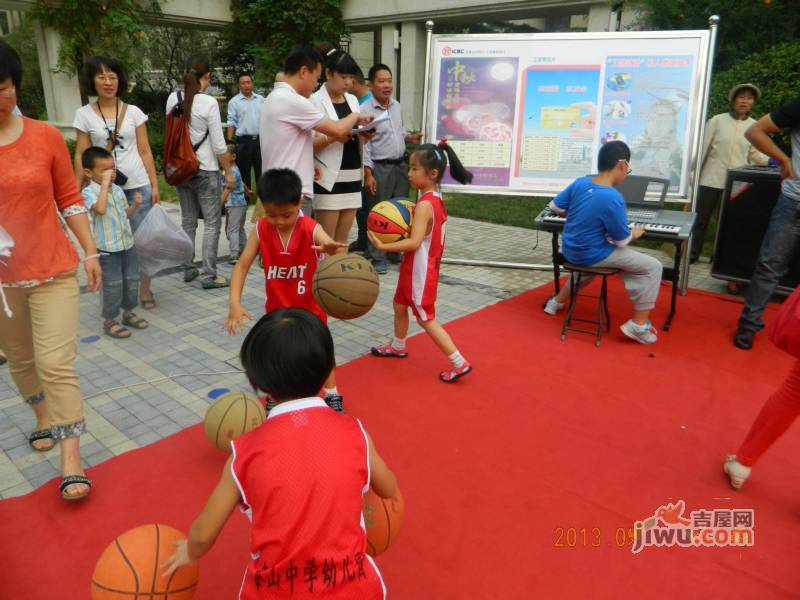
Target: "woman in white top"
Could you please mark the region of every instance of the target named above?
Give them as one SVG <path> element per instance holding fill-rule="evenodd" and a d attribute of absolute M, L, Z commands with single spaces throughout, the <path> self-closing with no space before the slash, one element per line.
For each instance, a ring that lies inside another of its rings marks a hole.
<path fill-rule="evenodd" d="M 313 140 L 315 164 L 319 172 L 319 177 L 314 183 L 313 207 L 315 217 L 327 233 L 338 242 L 346 243 L 357 209 L 361 207 L 362 200 L 361 193 L 363 185 L 363 143 L 360 135 L 347 135 L 337 138 L 316 132 Z M 334 121 L 343 119 L 352 113 L 359 113 L 359 103 L 356 97 L 348 92 L 353 86 L 354 77 L 359 71 L 358 65 L 350 55 L 334 48 L 326 55 L 325 82 L 309 99 L 321 112 Z"/>
<path fill-rule="evenodd" d="M 769 158 L 755 149 L 745 137 L 744 132 L 756 121 L 748 115 L 760 96 L 760 90 L 753 84 L 746 83 L 735 86 L 729 93 L 730 111 L 716 115 L 708 121 L 705 132 L 701 166 L 700 185 L 697 198 L 696 208 L 698 215 L 693 237 L 691 252 L 691 262 L 697 262 L 702 249 L 711 215 L 717 210 L 725 187 L 728 170 L 746 164 L 767 164 Z"/>
<path fill-rule="evenodd" d="M 202 253 L 202 286 L 205 290 L 229 286 L 227 280 L 221 276 L 217 276 L 216 263 L 222 211 L 219 167 L 221 163 L 226 173 L 227 186 L 233 190 L 235 182 L 231 167 L 233 163 L 229 154 L 223 132 L 219 106 L 216 99 L 203 93 L 210 84 L 210 68 L 208 59 L 201 55 L 192 55 L 187 60 L 182 78 L 184 90 L 173 92 L 168 98 L 166 108 L 168 115 L 179 102 L 180 93 L 184 111 L 188 115 L 190 139 L 192 144 L 197 147 L 195 152 L 201 168 L 194 177 L 176 186 L 179 198 L 182 216 L 182 227 L 194 244 L 198 220 L 202 216 L 204 223 L 204 235 Z M 184 266 L 184 281 L 188 283 L 200 274 L 191 262 Z"/>
<path fill-rule="evenodd" d="M 140 207 L 131 217 L 131 228 L 136 230 L 152 206 L 160 201 L 160 195 L 157 176 L 146 125 L 148 118 L 138 107 L 124 103 L 120 98 L 128 91 L 128 81 L 120 64 L 115 59 L 102 56 L 93 56 L 86 64 L 81 72 L 80 83 L 87 95 L 96 96 L 97 100 L 77 109 L 73 124 L 76 131 L 76 147 L 74 159 L 75 174 L 79 188 L 83 187 L 84 175 L 81 159 L 83 152 L 91 146 L 104 147 L 113 153 L 118 173 L 116 183 L 123 188 L 129 205 L 133 205 L 137 195 L 143 199 Z M 155 308 L 155 301 L 151 289 L 151 278 L 140 272 L 139 296 L 143 309 Z"/>

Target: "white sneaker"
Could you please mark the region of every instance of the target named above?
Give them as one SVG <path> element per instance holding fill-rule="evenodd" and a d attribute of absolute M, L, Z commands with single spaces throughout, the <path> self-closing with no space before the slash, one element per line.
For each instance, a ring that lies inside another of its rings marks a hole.
<path fill-rule="evenodd" d="M 732 489 L 739 490 L 748 478 L 751 472 L 751 467 L 745 466 L 738 462 L 735 455 L 727 455 L 723 468 L 724 472 L 729 476 Z"/>
<path fill-rule="evenodd" d="M 655 343 L 658 339 L 655 328 L 648 321 L 645 327 L 643 328 L 631 320 L 629 320 L 619 327 L 624 335 L 643 344 L 650 344 Z"/>
<path fill-rule="evenodd" d="M 565 304 L 557 302 L 554 295 L 547 300 L 547 301 L 543 307 L 544 312 L 550 315 L 555 315 L 564 308 Z"/>

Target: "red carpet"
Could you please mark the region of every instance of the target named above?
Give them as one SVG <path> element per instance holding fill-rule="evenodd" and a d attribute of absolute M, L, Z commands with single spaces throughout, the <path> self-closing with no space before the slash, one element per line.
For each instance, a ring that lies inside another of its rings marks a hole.
<path fill-rule="evenodd" d="M 538 308 L 550 289 L 542 288 L 478 312 L 447 326 L 461 351 L 474 362 L 476 372 L 452 387 L 439 383 L 436 375 L 445 362 L 425 335 L 413 338 L 407 361 L 364 357 L 342 368 L 338 375 L 350 411 L 360 416 L 385 459 L 397 474 L 406 502 L 406 521 L 398 542 L 378 560 L 392 599 L 649 598 L 792 598 L 800 589 L 799 499 L 800 437 L 792 430 L 763 459 L 742 492 L 732 492 L 720 470 L 725 453 L 735 451 L 763 402 L 789 370 L 791 358 L 772 347 L 764 333 L 751 353 L 734 349 L 730 342 L 740 304 L 698 291 L 681 298 L 673 329 L 648 348 L 625 339 L 617 329 L 630 307 L 618 284 L 612 286 L 610 303 L 614 324 L 598 350 L 590 336 L 572 333 L 565 342 L 558 341 L 562 317 L 548 317 Z M 216 481 L 223 461 L 196 426 L 143 449 L 127 453 L 90 470 L 96 486 L 88 502 L 71 506 L 58 500 L 55 480 L 27 496 L 0 502 L 0 597 L 12 599 L 85 598 L 95 560 L 117 533 L 146 522 L 163 522 L 186 531 Z M 637 556 L 615 544 L 617 528 L 629 529 L 635 520 L 649 518 L 662 503 L 684 499 L 688 509 L 754 508 L 756 541 L 753 548 L 647 548 Z M 213 551 L 202 562 L 197 599 L 235 598 L 247 554 L 245 517 L 235 513 Z M 653 322 L 662 323 L 668 296 L 665 287 Z M 564 536 L 558 548 L 558 528 L 577 528 L 577 540 Z"/>

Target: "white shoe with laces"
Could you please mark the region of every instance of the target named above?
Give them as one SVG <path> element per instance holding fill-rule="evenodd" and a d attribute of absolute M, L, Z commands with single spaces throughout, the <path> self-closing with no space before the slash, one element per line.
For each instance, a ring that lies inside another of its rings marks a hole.
<path fill-rule="evenodd" d="M 655 329 L 649 321 L 643 326 L 638 325 L 633 320 L 629 320 L 619 327 L 622 333 L 628 337 L 643 344 L 654 344 L 658 339 Z"/>
<path fill-rule="evenodd" d="M 551 296 L 546 302 L 543 307 L 544 313 L 551 315 L 555 315 L 564 308 L 565 304 L 560 303 L 556 301 L 555 296 Z"/>
<path fill-rule="evenodd" d="M 724 472 L 729 476 L 732 489 L 739 490 L 750 475 L 752 469 L 739 463 L 735 455 L 727 455 L 723 468 Z"/>

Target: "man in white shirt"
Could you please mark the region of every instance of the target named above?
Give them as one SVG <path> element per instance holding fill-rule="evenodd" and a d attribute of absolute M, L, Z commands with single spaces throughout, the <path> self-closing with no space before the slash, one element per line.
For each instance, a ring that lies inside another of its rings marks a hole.
<path fill-rule="evenodd" d="M 255 189 L 251 184 L 251 169 L 255 171 L 256 181 L 261 175 L 261 155 L 259 137 L 259 129 L 261 109 L 265 98 L 253 91 L 254 83 L 252 75 L 248 73 L 241 73 L 238 78 L 238 84 L 240 92 L 229 101 L 227 109 L 227 141 L 236 143 L 236 163 L 241 174 L 244 185 L 251 189 Z"/>
<path fill-rule="evenodd" d="M 288 168 L 296 172 L 302 181 L 303 213 L 310 215 L 312 211 L 311 203 L 315 174 L 312 135 L 312 129 L 343 143 L 349 139 L 352 129 L 361 123 L 368 123 L 374 117 L 354 112 L 339 121 L 331 119 L 317 109 L 308 99 L 316 88 L 322 69 L 324 59 L 320 53 L 310 46 L 297 45 L 287 55 L 283 71 L 285 80 L 276 83 L 263 105 L 259 130 L 263 171 L 275 168 Z"/>

